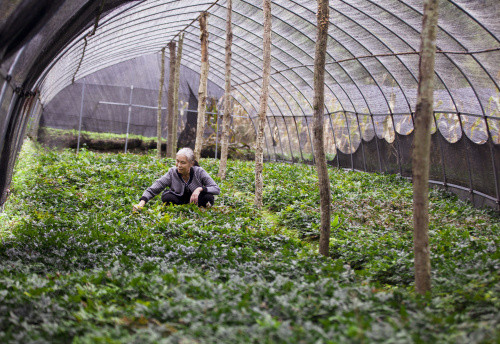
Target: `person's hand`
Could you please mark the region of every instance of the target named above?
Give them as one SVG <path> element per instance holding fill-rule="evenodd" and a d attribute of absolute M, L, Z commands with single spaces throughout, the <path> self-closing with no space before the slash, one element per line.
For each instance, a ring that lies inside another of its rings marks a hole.
<path fill-rule="evenodd" d="M 144 206 L 146 201 L 142 200 L 138 203 L 139 204 L 133 205 L 133 211 L 137 212 L 138 211 L 142 210 L 142 209 Z"/>
<path fill-rule="evenodd" d="M 192 194 L 190 198 L 190 203 L 198 204 L 198 201 L 199 195 L 203 189 L 204 188 L 198 187 Z"/>

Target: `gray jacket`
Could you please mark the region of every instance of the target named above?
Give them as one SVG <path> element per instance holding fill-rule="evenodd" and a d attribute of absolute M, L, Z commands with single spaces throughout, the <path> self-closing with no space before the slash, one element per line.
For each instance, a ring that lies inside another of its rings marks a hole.
<path fill-rule="evenodd" d="M 197 187 L 202 187 L 205 192 L 216 195 L 220 194 L 220 189 L 213 179 L 210 176 L 202 167 L 197 166 L 193 166 L 190 171 L 191 175 L 189 186 L 184 182 L 177 171 L 177 167 L 173 166 L 168 171 L 168 172 L 158 179 L 149 187 L 145 190 L 140 200 L 147 202 L 169 186 L 169 190 L 165 190 L 164 193 L 172 193 L 178 196 L 182 196 L 184 193 L 186 185 L 192 193 Z"/>

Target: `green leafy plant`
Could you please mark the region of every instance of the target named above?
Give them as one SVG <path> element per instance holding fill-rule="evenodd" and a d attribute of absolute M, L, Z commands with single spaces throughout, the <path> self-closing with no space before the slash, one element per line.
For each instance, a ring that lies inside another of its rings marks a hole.
<path fill-rule="evenodd" d="M 428 343 L 496 343 L 499 339 L 499 223 L 497 214 L 474 208 L 441 191 L 431 191 L 431 238 L 433 295 L 424 299 L 413 292 L 411 213 L 411 184 L 396 176 L 371 175 L 331 169 L 333 215 L 330 259 L 318 255 L 316 247 L 318 212 L 314 210 L 319 198 L 314 170 L 310 165 L 265 164 L 265 209 L 258 211 L 253 206 L 253 162 L 229 161 L 226 181 L 217 180 L 223 190 L 214 207 L 202 210 L 193 205 L 164 207 L 157 196 L 139 214 L 131 211 L 144 189 L 173 165 L 172 159 L 154 160 L 154 154 L 100 154 L 84 150 L 77 156 L 72 151 L 52 152 L 29 143 L 23 147 L 11 188 L 12 192 L 0 221 L 0 342 L 147 343 L 215 342 L 226 343 Z M 218 160 L 202 159 L 201 165 L 215 177 L 218 166 Z"/>

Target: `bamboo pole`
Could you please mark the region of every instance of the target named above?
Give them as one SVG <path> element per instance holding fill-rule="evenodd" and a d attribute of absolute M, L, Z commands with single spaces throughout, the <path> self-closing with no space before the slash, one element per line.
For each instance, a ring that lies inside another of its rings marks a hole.
<path fill-rule="evenodd" d="M 173 140 L 172 138 L 173 144 L 174 154 L 176 153 L 177 147 L 177 142 L 178 132 L 177 132 L 179 116 L 179 96 L 180 74 L 180 69 L 181 65 L 182 53 L 184 34 L 182 33 L 179 37 L 175 67 L 174 92 L 174 98 L 173 105 L 174 103 L 173 120 L 173 128 L 175 129 L 173 132 Z M 175 159 L 175 154 L 174 156 L 170 156 Z"/>
<path fill-rule="evenodd" d="M 158 98 L 157 119 L 157 159 L 161 159 L 161 132 L 162 125 L 161 127 L 162 121 L 162 98 L 164 79 L 165 52 L 165 47 L 161 51 L 161 66 L 160 77 Z"/>
<path fill-rule="evenodd" d="M 174 123 L 174 87 L 175 77 L 176 55 L 176 43 L 171 41 L 168 45 L 170 57 L 169 60 L 169 73 L 168 96 L 167 119 L 167 125 L 168 131 L 167 136 L 167 140 L 166 157 L 175 157 L 175 151 L 173 139 L 174 137 L 174 133 L 177 129 L 177 127 Z"/>
<path fill-rule="evenodd" d="M 196 140 L 194 154 L 197 161 L 201 155 L 201 150 L 203 146 L 203 137 L 205 125 L 207 94 L 207 85 L 209 65 L 208 56 L 208 39 L 207 22 L 208 12 L 203 12 L 199 18 L 200 27 L 201 35 L 200 33 L 201 47 L 201 62 L 200 81 L 198 95 L 198 104 Z"/>
<path fill-rule="evenodd" d="M 78 135 L 77 144 L 77 148 L 76 153 L 78 156 L 80 147 L 81 132 L 82 120 L 83 114 L 83 110 L 85 94 L 85 83 L 82 83 L 82 91 L 80 108 L 79 121 Z"/>
<path fill-rule="evenodd" d="M 324 138 L 324 80 L 329 19 L 329 0 L 318 0 L 317 25 L 317 36 L 315 54 L 314 79 L 314 103 L 313 101 L 314 119 L 313 129 L 314 135 L 314 144 L 315 162 L 318 175 L 318 179 L 320 192 L 320 203 L 321 225 L 320 232 L 319 253 L 325 256 L 329 256 L 330 222 L 331 224 L 331 201 L 330 184 L 325 153 Z"/>
<path fill-rule="evenodd" d="M 262 173 L 263 169 L 263 153 L 264 129 L 267 112 L 270 73 L 271 55 L 271 0 L 263 0 L 264 23 L 263 46 L 263 74 L 262 88 L 260 96 L 260 103 L 258 125 L 255 156 L 255 199 L 254 204 L 258 209 L 262 209 L 263 181 L 263 177 Z"/>
<path fill-rule="evenodd" d="M 416 293 L 423 294 L 431 291 L 430 268 L 430 259 L 428 227 L 429 222 L 428 209 L 429 204 L 428 195 L 429 166 L 430 162 L 431 127 L 434 101 L 433 97 L 434 87 L 433 83 L 435 60 L 438 11 L 438 0 L 426 0 L 424 4 L 423 23 L 421 37 L 421 50 L 419 66 L 419 79 L 413 142 L 413 172 L 413 210 L 414 244 L 415 284 Z"/>
<path fill-rule="evenodd" d="M 231 64 L 232 52 L 231 48 L 233 36 L 232 29 L 232 0 L 228 0 L 227 3 L 226 36 L 225 54 L 225 86 L 224 111 L 222 121 L 221 157 L 219 167 L 218 175 L 221 179 L 225 179 L 228 152 L 229 136 L 229 129 L 230 115 L 232 110 L 231 105 Z"/>

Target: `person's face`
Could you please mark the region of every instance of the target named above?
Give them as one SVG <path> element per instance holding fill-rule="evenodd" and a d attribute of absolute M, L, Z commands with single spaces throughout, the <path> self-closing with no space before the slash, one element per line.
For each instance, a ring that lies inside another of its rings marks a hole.
<path fill-rule="evenodd" d="M 184 155 L 177 155 L 176 158 L 176 165 L 177 169 L 180 174 L 185 175 L 189 174 L 190 170 L 190 169 L 194 164 L 188 160 L 186 156 Z"/>

